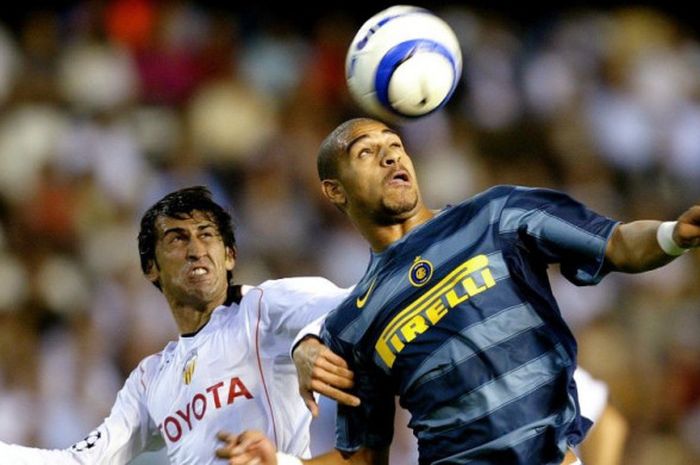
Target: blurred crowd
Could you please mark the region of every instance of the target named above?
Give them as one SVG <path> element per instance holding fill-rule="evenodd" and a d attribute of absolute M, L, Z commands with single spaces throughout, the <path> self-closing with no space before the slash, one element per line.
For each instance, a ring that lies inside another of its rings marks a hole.
<path fill-rule="evenodd" d="M 369 249 L 346 219 L 320 196 L 314 159 L 320 140 L 342 120 L 361 114 L 347 95 L 344 78 L 344 53 L 360 23 L 382 7 L 345 15 L 338 11 L 302 22 L 258 9 L 256 14 L 191 1 L 87 0 L 65 7 L 31 11 L 11 21 L 0 20 L 0 440 L 44 447 L 65 447 L 82 438 L 106 416 L 124 379 L 143 356 L 158 351 L 178 334 L 163 297 L 140 273 L 136 239 L 141 213 L 164 194 L 186 185 L 207 184 L 234 216 L 239 251 L 235 281 L 252 284 L 271 278 L 299 275 L 323 275 L 343 286 L 352 284 L 365 270 Z M 562 189 L 600 213 L 625 221 L 642 218 L 668 220 L 700 200 L 700 36 L 671 17 L 651 8 L 581 9 L 566 11 L 527 24 L 490 12 L 445 5 L 436 11 L 457 31 L 464 56 L 463 79 L 447 109 L 401 127 L 429 205 L 435 208 L 459 201 L 494 184 L 507 183 Z M 690 465 L 700 463 L 700 253 L 694 251 L 656 272 L 632 276 L 611 276 L 594 288 L 574 288 L 552 270 L 553 288 L 578 339 L 581 364 L 610 386 L 610 399 L 631 424 L 624 464 Z M 144 463 L 166 463 L 161 456 Z"/>

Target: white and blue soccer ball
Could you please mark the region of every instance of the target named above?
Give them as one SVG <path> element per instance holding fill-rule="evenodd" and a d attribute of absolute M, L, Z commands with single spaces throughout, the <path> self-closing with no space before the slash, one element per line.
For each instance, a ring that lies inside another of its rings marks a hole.
<path fill-rule="evenodd" d="M 455 90 L 460 79 L 462 68 L 462 54 L 458 40 L 453 30 L 445 21 L 428 10 L 414 6 L 398 5 L 386 9 L 369 18 L 357 32 L 348 50 L 346 58 L 346 79 L 351 96 L 362 109 L 371 115 L 391 123 L 400 123 L 430 114 L 446 104 Z"/>

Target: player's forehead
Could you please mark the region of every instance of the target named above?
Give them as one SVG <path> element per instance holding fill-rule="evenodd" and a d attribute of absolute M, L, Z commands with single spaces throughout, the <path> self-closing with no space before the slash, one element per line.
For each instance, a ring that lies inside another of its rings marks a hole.
<path fill-rule="evenodd" d="M 155 228 L 160 238 L 170 231 L 181 230 L 198 230 L 206 228 L 213 228 L 219 230 L 211 212 L 195 210 L 188 213 L 184 213 L 173 216 L 163 215 L 158 216 L 155 222 Z"/>
<path fill-rule="evenodd" d="M 398 137 L 398 134 L 383 123 L 371 120 L 365 120 L 357 123 L 349 127 L 342 137 L 342 142 L 343 151 L 347 153 L 351 150 L 352 146 L 359 142 L 376 138 L 391 136 Z"/>

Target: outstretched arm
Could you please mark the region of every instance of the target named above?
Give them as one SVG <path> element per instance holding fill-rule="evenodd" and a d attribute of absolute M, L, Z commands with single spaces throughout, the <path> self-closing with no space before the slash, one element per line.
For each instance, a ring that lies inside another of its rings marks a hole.
<path fill-rule="evenodd" d="M 693 248 L 700 246 L 700 205 L 695 205 L 682 214 L 674 224 L 650 220 L 641 220 L 619 225 L 614 231 L 606 249 L 606 265 L 612 270 L 633 273 L 651 270 L 667 264 L 680 254 L 686 249 Z"/>
<path fill-rule="evenodd" d="M 142 400 L 145 390 L 143 376 L 148 370 L 145 361 L 131 373 L 120 392 L 110 414 L 100 426 L 70 448 L 52 450 L 27 447 L 0 442 L 0 465 L 89 465 L 107 463 L 115 465 L 127 463 L 142 451 L 153 446 L 159 448 L 163 446 L 162 440 L 155 427 Z"/>

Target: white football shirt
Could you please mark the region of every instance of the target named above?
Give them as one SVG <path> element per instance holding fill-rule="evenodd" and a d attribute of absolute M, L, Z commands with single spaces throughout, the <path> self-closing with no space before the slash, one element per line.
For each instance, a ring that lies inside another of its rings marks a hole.
<path fill-rule="evenodd" d="M 215 450 L 223 444 L 215 438 L 219 431 L 238 432 L 248 429 L 259 429 L 274 441 L 279 450 L 300 457 L 309 457 L 309 428 L 311 417 L 299 394 L 295 367 L 289 355 L 292 340 L 305 325 L 334 308 L 346 297 L 348 290 L 339 288 L 324 278 L 290 278 L 267 281 L 256 287 L 247 289 L 240 303 L 216 308 L 209 322 L 196 334 L 168 344 L 162 352 L 145 358 L 126 380 L 109 415 L 100 426 L 83 440 L 64 450 L 44 450 L 0 443 L 0 465 L 125 464 L 142 451 L 165 447 L 172 465 L 213 465 L 225 462 L 215 457 Z"/>

